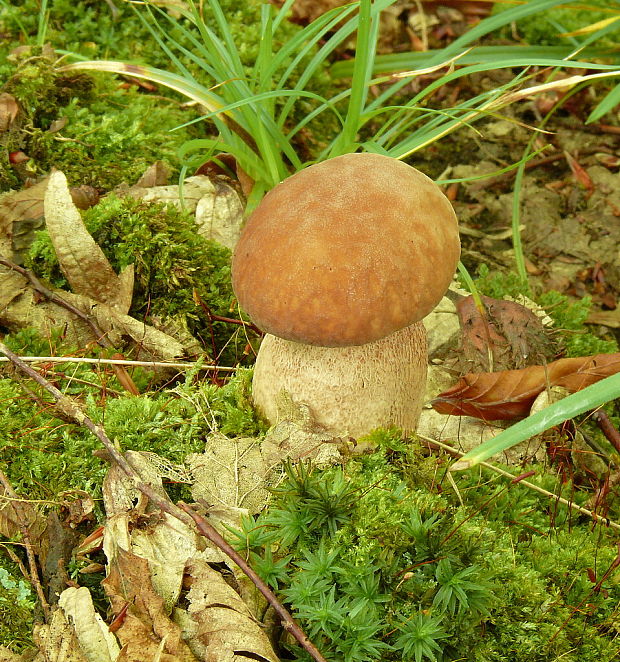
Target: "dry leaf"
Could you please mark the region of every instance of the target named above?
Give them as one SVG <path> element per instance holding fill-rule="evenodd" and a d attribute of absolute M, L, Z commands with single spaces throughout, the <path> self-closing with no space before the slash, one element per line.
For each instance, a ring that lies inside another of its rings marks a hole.
<path fill-rule="evenodd" d="M 134 185 L 137 187 L 149 188 L 157 186 L 163 186 L 167 184 L 170 174 L 170 168 L 163 161 L 159 160 L 151 164 Z"/>
<path fill-rule="evenodd" d="M 67 619 L 62 609 L 58 607 L 53 613 L 50 624 L 35 626 L 33 637 L 35 644 L 41 653 L 34 658 L 34 662 L 90 662 L 81 649 L 74 629 Z"/>
<path fill-rule="evenodd" d="M 270 497 L 266 485 L 266 478 L 272 468 L 265 464 L 261 453 L 259 440 L 251 438 L 241 438 L 231 439 L 220 433 L 214 433 L 208 436 L 205 452 L 201 454 L 190 454 L 185 461 L 193 477 L 192 496 L 197 501 L 202 499 L 219 507 L 245 508 L 251 512 L 259 512 L 265 505 Z"/>
<path fill-rule="evenodd" d="M 115 662 L 120 651 L 116 638 L 109 630 L 108 626 L 94 608 L 90 592 L 86 587 L 76 588 L 70 587 L 63 591 L 59 599 L 59 605 L 63 611 L 67 620 L 73 627 L 77 639 L 81 648 L 89 662 Z"/>
<path fill-rule="evenodd" d="M 7 648 L 0 645 L 0 662 L 31 662 L 31 656 L 26 654 L 21 656 L 14 653 Z"/>
<path fill-rule="evenodd" d="M 533 363 L 540 363 L 542 358 L 551 358 L 553 344 L 545 332 L 541 319 L 533 312 L 521 304 L 511 301 L 499 300 L 484 296 L 481 298 L 485 308 L 485 317 L 478 311 L 472 296 L 467 296 L 456 304 L 462 331 L 462 349 L 468 372 L 483 370 L 497 371 L 503 369 L 520 368 Z"/>
<path fill-rule="evenodd" d="M 579 163 L 576 158 L 571 155 L 567 150 L 564 150 L 564 155 L 572 173 L 578 183 L 591 195 L 594 190 L 594 184 L 591 177 Z"/>
<path fill-rule="evenodd" d="M 224 580 L 221 574 L 210 567 L 205 561 L 194 560 L 188 564 L 187 570 L 192 587 L 186 597 L 189 603 L 188 612 L 196 622 L 196 631 L 190 634 L 189 645 L 205 662 L 241 662 L 248 659 L 267 662 L 279 662 L 265 632 L 252 616 L 248 608 L 241 598 Z"/>
<path fill-rule="evenodd" d="M 572 392 L 580 390 L 604 378 L 620 371 L 620 353 L 615 353 L 557 360 L 545 366 L 539 365 L 517 370 L 502 371 L 495 373 L 473 373 L 463 376 L 455 386 L 439 395 L 431 404 L 435 410 L 443 414 L 472 416 L 486 420 L 509 420 L 514 418 L 527 416 L 536 397 L 548 387 L 561 386 Z"/>
<path fill-rule="evenodd" d="M 147 202 L 169 203 L 174 205 L 178 208 L 182 208 L 179 187 L 178 185 L 157 186 L 146 188 L 142 186 L 135 185 L 124 191 L 120 191 L 120 194 L 128 195 L 135 199 L 141 199 Z M 213 195 L 215 192 L 215 187 L 212 181 L 208 177 L 200 176 L 192 176 L 184 180 L 183 187 L 183 198 L 184 208 L 194 214 L 199 201 L 206 195 Z"/>
<path fill-rule="evenodd" d="M 214 192 L 203 196 L 198 203 L 196 210 L 196 223 L 198 227 L 198 233 L 206 238 L 217 242 L 233 250 L 238 240 L 243 222 L 244 206 L 234 188 L 222 182 L 216 182 Z"/>
<path fill-rule="evenodd" d="M 13 538 L 21 534 L 21 527 L 27 527 L 30 537 L 30 541 L 34 548 L 35 553 L 39 553 L 39 544 L 46 525 L 45 517 L 38 512 L 31 503 L 21 500 L 15 500 L 6 495 L 4 487 L 0 484 L 0 535 L 7 538 Z"/>
<path fill-rule="evenodd" d="M 96 301 L 107 304 L 121 313 L 127 313 L 131 304 L 133 288 L 133 266 L 127 267 L 118 277 L 101 249 L 86 230 L 80 214 L 73 202 L 64 173 L 57 171 L 50 175 L 44 200 L 44 206 L 46 225 L 62 270 L 75 293 L 88 296 Z"/>
<path fill-rule="evenodd" d="M 7 193 L 0 198 L 0 252 L 6 259 L 13 259 L 13 251 L 19 253 L 27 248 L 34 237 L 34 232 L 43 226 L 43 200 L 47 186 L 48 177 L 34 185 L 21 191 Z"/>
<path fill-rule="evenodd" d="M 107 578 L 101 582 L 111 602 L 114 615 L 120 616 L 118 626 L 115 633 L 123 648 L 122 656 L 118 659 L 130 662 L 143 662 L 147 660 L 160 660 L 160 662 L 196 662 L 196 659 L 185 642 L 181 628 L 169 618 L 162 597 L 157 594 L 152 585 L 148 561 L 119 547 L 114 556 L 109 562 Z"/>
<path fill-rule="evenodd" d="M 194 175 L 205 175 L 210 178 L 214 178 L 221 175 L 228 176 L 232 171 L 235 174 L 241 188 L 242 193 L 248 198 L 254 186 L 255 182 L 239 165 L 235 156 L 229 153 L 221 153 L 205 163 L 197 169 Z"/>
<path fill-rule="evenodd" d="M 0 133 L 3 133 L 9 130 L 20 110 L 17 100 L 10 94 L 4 92 L 0 94 Z"/>

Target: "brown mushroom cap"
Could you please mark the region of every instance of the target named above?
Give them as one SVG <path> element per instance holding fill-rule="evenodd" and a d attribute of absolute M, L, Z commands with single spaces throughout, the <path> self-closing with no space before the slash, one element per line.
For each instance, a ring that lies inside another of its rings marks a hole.
<path fill-rule="evenodd" d="M 307 168 L 282 182 L 266 195 L 248 220 L 235 250 L 232 264 L 233 286 L 240 305 L 261 329 L 276 336 L 301 343 L 330 347 L 360 345 L 380 339 L 423 318 L 435 307 L 449 286 L 459 258 L 460 246 L 456 216 L 449 202 L 435 183 L 416 169 L 390 157 L 368 153 L 344 155 Z"/>

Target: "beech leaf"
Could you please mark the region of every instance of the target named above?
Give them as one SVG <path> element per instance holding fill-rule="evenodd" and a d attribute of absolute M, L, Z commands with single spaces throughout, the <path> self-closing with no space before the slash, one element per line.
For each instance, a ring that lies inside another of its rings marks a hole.
<path fill-rule="evenodd" d="M 489 420 L 507 420 L 527 416 L 535 399 L 544 389 L 554 386 L 561 386 L 572 392 L 576 392 L 604 378 L 620 372 L 620 353 L 561 359 L 544 366 L 540 365 L 532 366 L 518 370 L 507 370 L 494 373 L 472 373 L 464 375 L 455 386 L 442 393 L 431 402 L 433 408 L 440 413 L 450 415 L 464 415 Z"/>
<path fill-rule="evenodd" d="M 87 231 L 80 214 L 72 199 L 65 175 L 58 170 L 50 175 L 44 201 L 45 220 L 48 231 L 62 270 L 75 293 L 88 296 L 101 303 L 105 303 L 123 313 L 127 313 L 130 308 L 133 288 L 133 267 L 126 268 L 118 277 L 101 249 Z"/>

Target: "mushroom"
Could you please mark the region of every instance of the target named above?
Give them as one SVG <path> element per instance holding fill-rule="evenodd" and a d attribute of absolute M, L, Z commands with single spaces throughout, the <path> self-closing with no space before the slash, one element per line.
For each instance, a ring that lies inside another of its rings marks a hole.
<path fill-rule="evenodd" d="M 306 168 L 280 183 L 268 193 L 250 216 L 234 252 L 232 264 L 233 287 L 240 305 L 266 334 L 262 342 L 254 368 L 253 399 L 258 409 L 272 423 L 277 422 L 279 393 L 286 390 L 294 402 L 307 404 L 315 420 L 336 436 L 358 437 L 379 426 L 395 425 L 406 431 L 414 431 L 419 417 L 426 379 L 427 350 L 425 330 L 421 321 L 438 303 L 451 282 L 460 254 L 457 220 L 449 201 L 431 179 L 412 167 L 390 157 L 369 153 L 344 155 Z"/>

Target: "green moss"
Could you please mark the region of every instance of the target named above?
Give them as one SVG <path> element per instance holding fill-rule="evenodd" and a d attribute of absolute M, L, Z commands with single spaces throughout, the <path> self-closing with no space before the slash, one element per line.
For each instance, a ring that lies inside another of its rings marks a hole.
<path fill-rule="evenodd" d="M 17 565 L 4 558 L 0 557 L 0 641 L 11 648 L 16 653 L 32 646 L 32 629 L 34 618 L 35 597 L 30 586 L 21 576 Z"/>
<path fill-rule="evenodd" d="M 234 297 L 230 280 L 230 251 L 217 243 L 207 240 L 197 234 L 195 222 L 191 216 L 172 207 L 110 195 L 84 214 L 85 224 L 114 267 L 118 271 L 130 264 L 134 265 L 136 275 L 133 302 L 129 313 L 140 320 L 150 316 L 176 319 L 186 326 L 195 337 L 204 340 L 206 353 L 211 353 L 211 333 L 221 363 L 227 365 L 240 359 L 247 340 L 245 334 L 239 332 L 240 327 L 216 321 L 211 324 L 205 311 L 194 302 L 195 292 L 213 314 L 225 317 L 236 316 L 236 311 L 233 307 Z M 46 231 L 39 234 L 30 251 L 30 263 L 36 272 L 60 287 L 66 286 Z"/>
<path fill-rule="evenodd" d="M 456 475 L 463 506 L 443 476 L 446 468 L 441 458 L 424 456 L 415 442 L 403 451 L 394 450 L 394 431 L 377 431 L 373 436 L 383 438 L 385 449 L 353 459 L 345 466 L 323 470 L 287 469 L 287 481 L 276 490 L 270 509 L 257 518 L 246 520 L 244 530 L 235 535 L 239 548 L 248 550 L 261 574 L 273 584 L 326 657 L 339 661 L 416 659 L 412 641 L 424 641 L 434 657 L 421 651 L 417 659 L 537 662 L 558 659 L 582 662 L 611 659 L 617 650 L 615 626 L 620 589 L 610 576 L 603 582 L 604 590 L 595 591 L 588 570 L 596 567 L 597 578 L 602 579 L 618 553 L 613 538 L 601 527 L 592 532 L 590 522 L 572 516 L 569 524 L 564 513 L 554 513 L 547 498 L 504 480 L 472 472 Z M 532 480 L 551 488 L 554 478 L 543 474 Z M 286 571 L 278 564 L 286 558 Z M 295 649 L 296 659 L 306 659 Z"/>
<path fill-rule="evenodd" d="M 614 12 L 608 0 L 589 0 L 585 3 L 570 3 L 563 7 L 555 7 L 532 15 L 519 20 L 516 29 L 522 40 L 528 44 L 537 45 L 569 45 L 575 43 L 573 39 L 560 35 L 574 31 L 612 17 Z M 607 34 L 605 38 L 595 45 L 601 48 L 616 47 L 620 34 L 620 25 L 616 30 Z M 494 13 L 500 13 L 511 6 L 503 3 L 494 3 Z M 511 35 L 506 28 L 506 36 Z M 583 41 L 584 36 L 578 38 Z"/>
<path fill-rule="evenodd" d="M 606 339 L 598 337 L 589 331 L 585 323 L 591 308 L 591 297 L 586 297 L 577 301 L 572 301 L 566 296 L 554 291 L 549 291 L 539 296 L 538 301 L 553 319 L 556 327 L 561 333 L 566 356 L 571 357 L 588 356 L 600 353 L 611 353 L 618 352 L 618 343 L 612 338 Z"/>
<path fill-rule="evenodd" d="M 165 160 L 174 165 L 178 163 L 176 151 L 183 142 L 197 135 L 197 126 L 170 132 L 175 127 L 191 118 L 191 112 L 179 109 L 176 102 L 142 94 L 132 87 L 123 90 L 110 75 L 60 74 L 48 57 L 37 55 L 41 49 L 34 48 L 28 53 L 15 58 L 2 91 L 14 95 L 22 111 L 12 129 L 0 138 L 7 152 L 23 151 L 30 160 L 18 167 L 0 163 L 0 190 L 19 187 L 22 179 L 46 174 L 52 167 L 64 171 L 72 185 L 88 184 L 99 190 L 108 190 L 124 182 L 133 183 L 155 160 Z M 52 124 L 60 120 L 66 123 L 56 131 Z"/>

